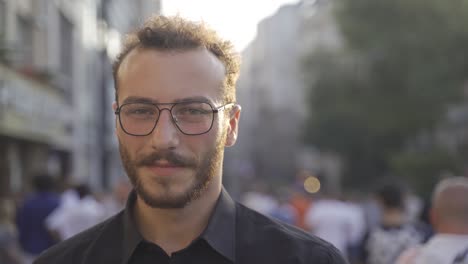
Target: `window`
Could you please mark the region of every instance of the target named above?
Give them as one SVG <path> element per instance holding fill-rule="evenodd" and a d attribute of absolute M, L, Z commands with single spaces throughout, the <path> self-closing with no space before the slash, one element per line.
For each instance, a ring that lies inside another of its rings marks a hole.
<path fill-rule="evenodd" d="M 4 40 L 5 39 L 6 27 L 6 14 L 7 16 L 6 3 L 2 0 L 0 0 L 0 50 L 3 46 Z"/>
<path fill-rule="evenodd" d="M 74 29 L 73 25 L 70 20 L 61 12 L 59 12 L 59 31 L 60 41 L 59 46 L 60 50 L 59 54 L 60 74 L 60 82 L 59 87 L 64 91 L 66 99 L 71 102 L 72 98 L 73 82 L 74 51 L 74 45 L 73 41 Z"/>
<path fill-rule="evenodd" d="M 17 58 L 19 64 L 23 66 L 33 66 L 33 24 L 30 18 L 26 18 L 18 14 L 17 19 L 17 26 L 18 32 L 16 44 L 17 43 L 18 50 L 17 54 L 20 54 L 20 57 Z"/>
<path fill-rule="evenodd" d="M 73 44 L 73 25 L 70 21 L 64 14 L 60 12 L 60 25 L 59 23 L 60 31 L 60 60 L 61 70 L 65 77 L 71 81 L 73 70 L 73 51 L 74 53 Z"/>
<path fill-rule="evenodd" d="M 0 62 L 6 59 L 6 17 L 7 13 L 6 8 L 6 3 L 2 0 L 0 0 Z"/>

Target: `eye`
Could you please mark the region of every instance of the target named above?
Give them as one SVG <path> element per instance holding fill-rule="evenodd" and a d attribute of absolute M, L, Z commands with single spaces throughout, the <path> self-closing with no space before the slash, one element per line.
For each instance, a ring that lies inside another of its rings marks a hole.
<path fill-rule="evenodd" d="M 157 111 L 154 107 L 142 105 L 128 105 L 124 107 L 123 111 L 125 115 L 132 117 L 147 117 L 157 115 Z"/>
<path fill-rule="evenodd" d="M 186 115 L 190 116 L 205 115 L 209 114 L 212 112 L 211 108 L 208 104 L 204 103 L 183 103 L 176 106 L 175 113 L 177 115 Z"/>
<path fill-rule="evenodd" d="M 133 109 L 131 113 L 133 114 L 137 114 L 141 115 L 146 114 L 154 114 L 154 111 L 150 109 L 141 108 L 139 109 Z"/>
<path fill-rule="evenodd" d="M 183 111 L 187 113 L 187 114 L 196 115 L 205 114 L 208 112 L 203 109 L 199 108 L 188 108 Z"/>

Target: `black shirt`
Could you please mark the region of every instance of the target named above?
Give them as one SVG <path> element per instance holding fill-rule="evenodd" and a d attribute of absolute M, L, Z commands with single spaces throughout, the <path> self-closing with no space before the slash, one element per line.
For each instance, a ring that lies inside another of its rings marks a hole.
<path fill-rule="evenodd" d="M 144 240 L 135 225 L 131 214 L 136 198 L 136 193 L 132 192 L 128 200 L 126 208 L 121 212 L 102 223 L 75 236 L 51 248 L 42 254 L 34 263 L 39 264 L 80 264 L 109 263 L 130 264 L 137 263 L 141 264 L 148 263 L 158 264 L 163 263 L 201 263 L 206 264 L 215 263 L 219 264 L 230 263 L 254 264 L 261 263 L 277 264 L 296 263 L 321 264 L 338 264 L 347 263 L 337 250 L 330 244 L 299 229 L 271 219 L 233 201 L 224 189 L 218 200 L 207 227 L 202 234 L 187 247 L 169 256 L 157 245 Z"/>

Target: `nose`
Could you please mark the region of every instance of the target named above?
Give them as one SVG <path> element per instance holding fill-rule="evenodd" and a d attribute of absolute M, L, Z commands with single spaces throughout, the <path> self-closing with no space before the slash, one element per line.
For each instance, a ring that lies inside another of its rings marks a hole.
<path fill-rule="evenodd" d="M 152 147 L 159 150 L 170 149 L 174 149 L 179 143 L 179 131 L 175 125 L 170 112 L 169 109 L 163 108 L 165 109 L 161 109 L 159 118 L 154 131 L 150 134 Z M 167 109 L 169 111 L 163 111 Z"/>

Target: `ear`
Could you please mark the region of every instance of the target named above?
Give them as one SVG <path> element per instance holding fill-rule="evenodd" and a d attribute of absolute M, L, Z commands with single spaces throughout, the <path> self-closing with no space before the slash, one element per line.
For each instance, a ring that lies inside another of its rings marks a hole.
<path fill-rule="evenodd" d="M 113 110 L 114 113 L 116 111 L 118 107 L 117 102 L 113 102 L 112 106 Z"/>
<path fill-rule="evenodd" d="M 241 106 L 239 105 L 234 105 L 229 114 L 230 117 L 227 131 L 227 135 L 225 145 L 227 147 L 233 146 L 235 143 L 237 139 L 238 131 L 238 127 L 241 110 Z"/>

